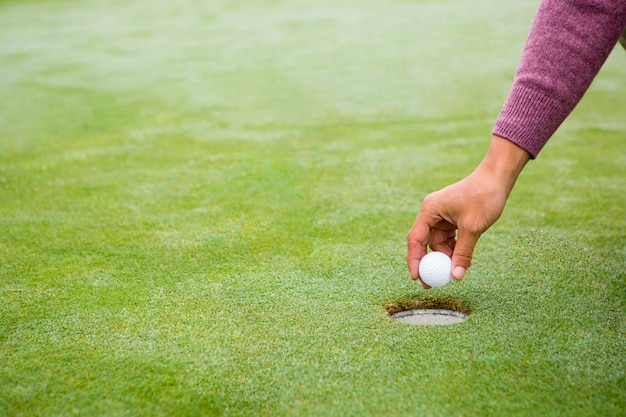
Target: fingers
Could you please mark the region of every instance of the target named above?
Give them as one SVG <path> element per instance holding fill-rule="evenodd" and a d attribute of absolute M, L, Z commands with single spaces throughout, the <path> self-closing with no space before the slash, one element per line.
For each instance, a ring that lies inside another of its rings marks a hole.
<path fill-rule="evenodd" d="M 432 250 L 442 252 L 451 257 L 456 243 L 456 230 L 443 230 L 436 228 L 431 231 L 430 245 L 429 245 Z"/>
<path fill-rule="evenodd" d="M 461 280 L 465 275 L 467 270 L 471 265 L 474 248 L 481 234 L 467 232 L 461 229 L 452 254 L 452 270 L 451 272 L 454 279 Z"/>
<path fill-rule="evenodd" d="M 407 237 L 407 263 L 410 273 L 411 279 L 415 280 L 419 279 L 419 262 L 426 253 L 427 251 L 427 246 L 430 239 L 430 227 L 425 222 L 421 221 L 419 215 L 414 224 Z"/>
<path fill-rule="evenodd" d="M 419 261 L 426 255 L 429 244 L 432 249 L 441 251 L 451 256 L 454 245 L 455 226 L 445 221 L 435 208 L 437 204 L 433 204 L 433 199 L 434 195 L 429 195 L 424 200 L 420 211 L 407 237 L 407 263 L 410 273 L 411 278 L 415 280 L 419 279 Z M 431 287 L 422 282 L 422 286 L 427 289 Z"/>
<path fill-rule="evenodd" d="M 472 262 L 474 248 L 482 232 L 475 230 L 459 229 L 458 238 L 455 238 L 457 232 L 455 226 L 445 221 L 440 221 L 433 227 L 429 226 L 428 222 L 423 219 L 419 214 L 407 238 L 408 251 L 407 256 L 407 263 L 412 280 L 419 280 L 419 264 L 421 259 L 426 255 L 428 245 L 433 250 L 445 253 L 452 258 L 452 269 L 451 273 L 453 277 L 458 280 L 462 279 L 465 275 Z M 422 286 L 427 289 L 430 287 L 422 282 Z"/>

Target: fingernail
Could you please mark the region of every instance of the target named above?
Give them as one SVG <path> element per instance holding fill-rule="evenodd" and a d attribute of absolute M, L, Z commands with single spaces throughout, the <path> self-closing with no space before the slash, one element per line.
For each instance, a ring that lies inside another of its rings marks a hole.
<path fill-rule="evenodd" d="M 456 266 L 458 267 L 455 267 L 452 273 L 453 278 L 459 280 L 463 278 L 466 272 L 466 269 L 460 266 Z"/>

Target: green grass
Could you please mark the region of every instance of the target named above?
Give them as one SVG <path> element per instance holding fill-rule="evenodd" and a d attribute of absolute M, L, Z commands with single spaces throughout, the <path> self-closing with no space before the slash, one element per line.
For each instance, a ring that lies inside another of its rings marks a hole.
<path fill-rule="evenodd" d="M 578 108 L 522 176 L 500 221 L 480 241 L 467 279 L 427 293 L 409 279 L 405 264 L 405 238 L 424 195 L 468 174 L 487 150 L 490 129 L 510 86 L 536 2 L 457 1 L 274 1 L 0 1 L 0 8 L 0 415 L 13 416 L 242 416 L 369 416 L 392 415 L 449 416 L 617 416 L 626 413 L 625 339 L 626 177 L 625 107 L 626 52 L 616 49 Z M 390 305 L 434 301 L 471 309 L 469 320 L 456 326 L 422 327 L 394 323 L 385 312 Z"/>

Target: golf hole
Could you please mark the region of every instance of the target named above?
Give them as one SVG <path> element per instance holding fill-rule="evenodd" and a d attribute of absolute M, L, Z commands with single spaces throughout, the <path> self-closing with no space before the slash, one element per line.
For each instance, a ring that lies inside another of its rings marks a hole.
<path fill-rule="evenodd" d="M 444 297 L 419 298 L 413 297 L 411 298 L 403 298 L 390 301 L 385 305 L 387 314 L 395 321 L 408 324 L 417 325 L 450 325 L 464 322 L 468 317 L 472 310 L 459 299 Z"/>
<path fill-rule="evenodd" d="M 409 324 L 420 325 L 448 325 L 462 323 L 467 319 L 467 315 L 463 313 L 450 310 L 436 309 L 424 309 L 420 310 L 410 310 L 396 313 L 390 317 L 396 321 Z"/>

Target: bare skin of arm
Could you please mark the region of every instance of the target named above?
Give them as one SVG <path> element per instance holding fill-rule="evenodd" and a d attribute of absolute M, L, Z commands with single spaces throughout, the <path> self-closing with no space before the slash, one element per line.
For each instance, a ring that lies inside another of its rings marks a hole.
<path fill-rule="evenodd" d="M 407 262 L 412 280 L 420 279 L 418 269 L 420 260 L 426 255 L 428 246 L 433 250 L 443 252 L 452 258 L 452 276 L 456 279 L 462 279 L 471 264 L 474 247 L 482 234 L 498 220 L 504 209 L 507 199 L 511 192 L 519 175 L 530 158 L 528 152 L 506 139 L 493 135 L 489 149 L 483 160 L 471 174 L 458 182 L 430 194 L 423 200 L 421 209 L 407 237 L 408 247 Z M 422 282 L 422 286 L 427 289 L 431 287 Z"/>

